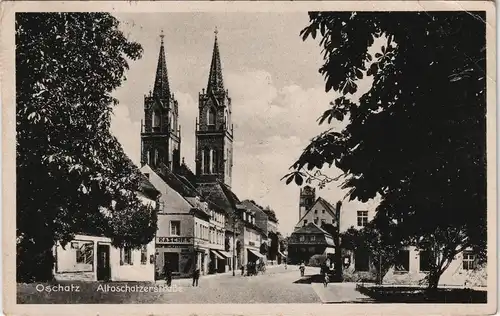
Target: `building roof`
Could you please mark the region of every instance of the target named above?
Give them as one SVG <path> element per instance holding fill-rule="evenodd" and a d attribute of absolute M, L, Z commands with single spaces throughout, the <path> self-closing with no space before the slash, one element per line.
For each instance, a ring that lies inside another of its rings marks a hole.
<path fill-rule="evenodd" d="M 215 92 L 224 91 L 224 86 L 222 72 L 220 56 L 217 38 L 217 30 L 216 32 L 213 50 L 212 59 L 210 69 L 209 78 L 207 86 L 207 94 Z"/>
<path fill-rule="evenodd" d="M 226 230 L 232 231 L 233 219 L 232 217 L 237 209 L 237 206 L 240 202 L 237 196 L 224 183 L 217 181 L 218 182 L 206 183 L 198 183 L 197 188 L 203 198 L 213 203 L 226 213 L 227 217 L 226 224 Z"/>
<path fill-rule="evenodd" d="M 327 235 L 331 237 L 331 234 L 330 234 L 326 231 L 313 222 L 311 222 L 295 230 L 292 234 L 323 234 Z"/>
<path fill-rule="evenodd" d="M 336 214 L 335 208 L 327 201 L 324 199 L 320 197 L 318 197 L 313 205 L 306 211 L 304 215 L 300 218 L 295 227 L 301 227 L 300 223 L 302 222 L 305 217 L 309 214 L 316 204 L 321 204 L 324 208 L 335 220 L 336 221 L 338 221 Z"/>
<path fill-rule="evenodd" d="M 170 89 L 167 70 L 165 54 L 164 43 L 163 37 L 164 37 L 163 33 L 160 35 L 161 39 L 161 45 L 158 60 L 155 79 L 153 91 L 153 96 L 160 99 L 168 99 L 170 96 Z"/>

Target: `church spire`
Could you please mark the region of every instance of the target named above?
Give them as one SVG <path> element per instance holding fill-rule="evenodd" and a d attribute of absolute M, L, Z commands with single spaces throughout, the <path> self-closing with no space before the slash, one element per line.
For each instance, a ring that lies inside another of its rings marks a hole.
<path fill-rule="evenodd" d="M 162 29 L 160 36 L 161 40 L 161 44 L 157 67 L 155 80 L 153 92 L 153 96 L 162 99 L 168 99 L 170 94 L 170 89 L 169 85 L 167 69 L 166 64 L 164 44 L 164 35 Z"/>
<path fill-rule="evenodd" d="M 217 40 L 217 36 L 218 32 L 216 27 L 215 32 L 215 38 L 212 58 L 208 83 L 207 88 L 207 93 L 215 92 L 220 91 L 224 91 L 224 87 L 222 73 L 220 57 L 218 44 Z"/>

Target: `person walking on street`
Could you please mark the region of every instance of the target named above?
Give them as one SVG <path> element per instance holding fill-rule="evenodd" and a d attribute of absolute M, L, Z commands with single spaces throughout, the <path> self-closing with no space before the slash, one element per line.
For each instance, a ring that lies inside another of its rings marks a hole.
<path fill-rule="evenodd" d="M 305 272 L 305 266 L 304 262 L 301 262 L 301 264 L 299 268 L 300 270 L 301 277 L 303 277 Z"/>
<path fill-rule="evenodd" d="M 200 275 L 200 270 L 198 266 L 199 265 L 196 265 L 193 270 L 193 287 L 196 286 L 198 286 L 198 283 Z"/>
<path fill-rule="evenodd" d="M 323 276 L 323 281 L 324 287 L 328 287 L 327 286 L 329 282 L 329 273 L 330 269 L 326 262 L 322 265 L 321 270 L 321 272 Z"/>

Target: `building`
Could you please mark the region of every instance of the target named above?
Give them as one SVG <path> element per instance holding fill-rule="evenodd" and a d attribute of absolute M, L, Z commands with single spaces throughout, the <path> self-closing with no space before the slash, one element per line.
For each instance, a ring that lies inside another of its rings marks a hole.
<path fill-rule="evenodd" d="M 305 225 L 295 230 L 291 235 L 288 241 L 288 259 L 291 264 L 309 263 L 311 259 L 314 255 L 324 255 L 333 262 L 333 254 L 335 254 L 335 246 L 333 236 L 313 222 L 309 222 Z"/>
<path fill-rule="evenodd" d="M 300 189 L 299 210 L 299 219 L 289 240 L 288 251 L 288 256 L 291 261 L 307 260 L 314 255 L 322 254 L 328 256 L 327 252 L 334 252 L 340 249 L 341 256 L 343 281 L 356 281 L 375 282 L 377 277 L 377 270 L 369 253 L 361 249 L 352 250 L 342 249 L 335 246 L 335 236 L 331 233 L 340 230 L 341 234 L 350 228 L 361 229 L 373 219 L 376 213 L 377 201 L 366 203 L 350 202 L 334 207 L 322 197 L 316 198 L 315 189 L 309 186 Z M 395 263 L 384 276 L 382 282 L 386 284 L 419 284 L 428 272 L 428 260 L 429 252 L 425 250 L 419 250 L 413 246 L 401 248 L 398 254 Z M 484 268 L 477 268 L 473 254 L 467 250 L 457 255 L 440 279 L 440 285 L 486 285 L 486 272 Z M 333 239 L 334 249 L 325 251 L 331 244 L 327 241 L 328 246 L 325 247 L 323 240 L 329 240 L 329 233 Z M 317 242 L 320 235 L 321 242 Z"/>
<path fill-rule="evenodd" d="M 237 245 L 236 249 L 238 253 L 238 259 L 241 264 L 245 265 L 249 262 L 255 262 L 259 260 L 265 260 L 266 258 L 261 252 L 262 237 L 264 236 L 264 231 L 256 225 L 255 216 L 255 211 L 246 207 L 246 206 L 240 203 L 238 206 L 238 221 L 237 221 L 240 233 L 237 240 Z"/>
<path fill-rule="evenodd" d="M 112 246 L 110 237 L 100 236 L 85 234 L 77 234 L 73 240 L 64 247 L 59 243 L 53 247 L 53 252 L 55 260 L 54 271 L 55 280 L 79 280 L 98 281 L 102 280 L 121 281 L 154 281 L 155 277 L 155 239 L 151 240 L 148 244 L 143 245 L 140 249 L 122 248 L 117 248 Z M 154 209 L 158 207 L 157 200 L 160 193 L 154 187 L 146 178 L 142 178 L 141 188 L 137 195 L 144 204 Z"/>

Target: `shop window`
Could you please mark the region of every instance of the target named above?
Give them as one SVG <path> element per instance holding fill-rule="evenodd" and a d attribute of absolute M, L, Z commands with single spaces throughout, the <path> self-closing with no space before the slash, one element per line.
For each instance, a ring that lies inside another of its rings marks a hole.
<path fill-rule="evenodd" d="M 304 220 L 304 226 L 307 225 L 308 221 L 309 220 Z"/>
<path fill-rule="evenodd" d="M 76 263 L 83 264 L 93 264 L 93 242 L 88 242 L 90 243 L 84 243 L 79 245 L 79 246 L 76 250 Z"/>

